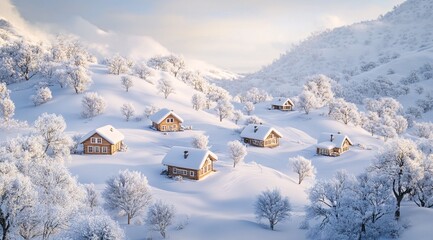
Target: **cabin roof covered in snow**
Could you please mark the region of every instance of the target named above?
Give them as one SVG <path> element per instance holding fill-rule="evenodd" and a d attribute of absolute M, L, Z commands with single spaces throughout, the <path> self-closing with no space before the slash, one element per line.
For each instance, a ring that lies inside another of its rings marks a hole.
<path fill-rule="evenodd" d="M 124 135 L 119 131 L 116 129 L 111 125 L 106 125 L 91 131 L 82 137 L 80 143 L 82 143 L 88 139 L 93 135 L 96 133 L 103 138 L 112 144 L 115 144 L 124 139 Z"/>
<path fill-rule="evenodd" d="M 293 106 L 294 104 L 290 98 L 282 97 L 277 97 L 272 100 L 271 105 L 280 106 L 284 106 L 285 103 L 288 102 Z"/>
<path fill-rule="evenodd" d="M 331 149 L 334 148 L 342 148 L 344 143 L 346 139 L 348 140 L 350 145 L 353 145 L 352 141 L 350 140 L 348 136 L 340 133 L 321 133 L 318 140 L 318 144 L 316 146 L 319 148 Z M 331 139 L 331 134 L 332 136 L 332 142 Z"/>
<path fill-rule="evenodd" d="M 163 120 L 171 114 L 181 122 L 183 122 L 183 119 L 173 111 L 166 108 L 164 108 L 162 109 L 150 116 L 150 120 L 158 124 L 162 122 Z"/>
<path fill-rule="evenodd" d="M 173 146 L 165 156 L 162 161 L 162 164 L 167 165 L 183 168 L 198 170 L 202 168 L 209 155 L 212 160 L 217 160 L 218 158 L 214 153 L 208 150 L 199 149 L 195 148 L 187 147 Z M 187 152 L 187 155 L 185 159 L 185 152 Z"/>
<path fill-rule="evenodd" d="M 282 134 L 272 127 L 258 124 L 249 124 L 249 125 L 245 127 L 240 136 L 243 138 L 255 139 L 264 141 L 273 130 L 279 137 L 282 137 Z"/>

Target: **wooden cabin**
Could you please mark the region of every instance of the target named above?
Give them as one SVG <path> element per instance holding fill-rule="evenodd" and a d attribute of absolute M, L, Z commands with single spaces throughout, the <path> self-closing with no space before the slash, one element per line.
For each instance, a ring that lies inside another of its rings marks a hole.
<path fill-rule="evenodd" d="M 247 143 L 254 146 L 263 147 L 274 147 L 279 145 L 279 139 L 282 138 L 282 134 L 272 127 L 259 124 L 251 124 L 247 126 L 246 126 L 240 135 L 244 143 Z"/>
<path fill-rule="evenodd" d="M 278 98 L 274 98 L 271 104 L 271 109 L 275 109 L 285 111 L 292 111 L 293 109 L 294 103 L 290 100 L 292 99 L 280 97 Z"/>
<path fill-rule="evenodd" d="M 343 153 L 349 150 L 349 147 L 354 144 L 352 142 L 347 135 L 344 135 L 340 133 L 322 133 L 319 138 L 318 143 L 316 146 L 317 148 L 316 153 L 320 155 L 333 156 L 339 156 Z"/>
<path fill-rule="evenodd" d="M 187 178 L 195 180 L 199 180 L 211 173 L 214 169 L 213 162 L 218 159 L 215 154 L 208 150 L 198 149 L 196 148 L 173 146 L 163 159 L 162 162 L 163 165 L 167 166 L 168 176 L 172 177 L 177 176 L 182 176 L 183 178 Z"/>
<path fill-rule="evenodd" d="M 159 131 L 165 132 L 180 131 L 181 129 L 181 124 L 184 120 L 178 115 L 171 110 L 165 108 L 160 110 L 154 114 L 150 116 L 150 120 L 152 121 L 152 127 Z"/>
<path fill-rule="evenodd" d="M 112 126 L 110 125 L 105 125 L 105 126 L 95 129 L 83 136 L 80 142 L 83 146 L 83 154 L 100 154 L 111 155 L 120 150 L 123 144 L 124 135 Z"/>

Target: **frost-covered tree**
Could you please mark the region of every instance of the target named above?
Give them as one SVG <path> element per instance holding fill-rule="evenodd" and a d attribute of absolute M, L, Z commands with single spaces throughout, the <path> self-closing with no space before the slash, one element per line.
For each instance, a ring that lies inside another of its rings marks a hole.
<path fill-rule="evenodd" d="M 392 193 L 396 200 L 395 218 L 399 220 L 400 214 L 400 207 L 402 200 L 414 190 L 415 184 L 423 177 L 422 160 L 422 154 L 418 149 L 416 145 L 413 141 L 404 139 L 398 139 L 386 145 L 376 158 L 373 164 L 370 168 L 370 172 L 387 178 L 391 187 Z"/>
<path fill-rule="evenodd" d="M 146 106 L 144 112 L 145 117 L 148 118 L 152 115 L 160 110 L 158 107 L 152 105 L 150 106 Z"/>
<path fill-rule="evenodd" d="M 249 117 L 248 117 L 245 122 L 247 125 L 250 124 L 262 124 L 263 122 L 264 121 L 260 118 L 254 115 L 253 115 Z"/>
<path fill-rule="evenodd" d="M 201 149 L 207 150 L 209 147 L 208 148 L 209 139 L 207 139 L 210 137 L 202 134 L 199 134 L 194 136 L 192 142 L 192 146 L 196 148 Z"/>
<path fill-rule="evenodd" d="M 93 210 L 97 209 L 100 205 L 99 195 L 97 191 L 96 190 L 95 186 L 92 182 L 91 184 L 84 184 L 83 187 L 86 193 L 84 201 L 88 208 L 93 211 Z"/>
<path fill-rule="evenodd" d="M 244 144 L 243 144 L 239 141 L 235 140 L 235 141 L 228 142 L 227 146 L 228 146 L 229 157 L 233 160 L 233 167 L 236 167 L 236 165 L 243 161 L 245 157 L 247 154 L 247 150 Z"/>
<path fill-rule="evenodd" d="M 83 96 L 82 101 L 82 108 L 83 108 L 81 113 L 82 117 L 87 118 L 92 118 L 103 113 L 105 111 L 106 105 L 104 98 L 97 93 L 95 92 L 88 92 Z"/>
<path fill-rule="evenodd" d="M 137 171 L 121 170 L 118 175 L 110 178 L 106 183 L 107 185 L 103 192 L 103 196 L 105 200 L 106 208 L 114 210 L 118 210 L 127 216 L 128 224 L 130 224 L 131 219 L 138 215 L 143 213 L 145 209 L 149 204 L 152 196 L 151 195 L 147 179 L 144 175 Z"/>
<path fill-rule="evenodd" d="M 192 106 L 193 104 L 193 109 L 198 110 L 196 111 L 203 109 L 205 107 L 206 103 L 206 98 L 202 95 L 204 94 L 196 93 L 192 96 L 191 100 Z"/>
<path fill-rule="evenodd" d="M 425 96 L 425 98 L 424 99 L 420 99 L 416 101 L 416 105 L 421 109 L 422 109 L 424 113 L 425 113 L 432 110 L 433 108 L 433 92 L 428 92 Z"/>
<path fill-rule="evenodd" d="M 234 120 L 236 125 L 237 124 L 239 123 L 237 122 L 243 118 L 243 114 L 242 111 L 238 110 L 235 110 L 233 111 L 232 120 Z"/>
<path fill-rule="evenodd" d="M 118 75 L 122 74 L 127 73 L 132 65 L 132 62 L 126 58 L 121 56 L 118 54 L 117 54 L 112 57 L 107 59 L 106 60 L 106 61 L 109 73 L 111 74 Z"/>
<path fill-rule="evenodd" d="M 121 83 L 122 87 L 126 90 L 127 93 L 129 90 L 129 88 L 133 87 L 134 85 L 132 78 L 128 76 L 122 76 L 121 79 Z"/>
<path fill-rule="evenodd" d="M 251 102 L 246 102 L 244 105 L 243 110 L 244 108 L 244 111 L 248 114 L 246 115 L 250 115 L 255 109 L 255 105 Z"/>
<path fill-rule="evenodd" d="M 186 67 L 185 61 L 184 60 L 182 56 L 173 55 L 173 54 L 166 57 L 166 61 L 171 64 L 170 71 L 174 76 L 175 77 L 177 77 L 179 73 L 183 71 Z"/>
<path fill-rule="evenodd" d="M 246 102 L 248 101 L 253 103 L 254 104 L 266 101 L 269 97 L 268 93 L 264 90 L 259 89 L 255 87 L 254 87 L 245 92 L 245 94 L 240 98 L 242 98 L 242 102 Z"/>
<path fill-rule="evenodd" d="M 315 167 L 312 164 L 311 160 L 309 160 L 301 156 L 296 156 L 298 157 L 290 158 L 289 161 L 290 163 L 293 171 L 298 174 L 298 184 L 301 184 L 303 180 L 307 177 L 315 178 L 316 171 Z"/>
<path fill-rule="evenodd" d="M 142 79 L 150 83 L 154 83 L 151 81 L 151 77 L 152 77 L 155 75 L 153 70 L 148 67 L 146 63 L 142 62 L 139 62 L 134 65 L 133 70 L 134 74 L 141 79 Z"/>
<path fill-rule="evenodd" d="M 67 232 L 66 236 L 71 239 L 78 240 L 122 240 L 126 238 L 123 231 L 119 224 L 106 215 L 101 214 L 93 215 L 87 214 L 85 215 L 81 215 L 78 217 L 74 218 Z"/>
<path fill-rule="evenodd" d="M 202 92 L 206 92 L 208 88 L 209 83 L 204 79 L 200 72 L 196 71 L 195 72 L 191 71 L 187 71 L 182 73 L 181 78 L 184 82 L 191 86 L 196 90 Z"/>
<path fill-rule="evenodd" d="M 9 97 L 10 91 L 11 90 L 8 90 L 6 83 L 2 82 L 0 82 L 0 100 L 6 99 L 7 98 L 11 98 Z"/>
<path fill-rule="evenodd" d="M 164 203 L 161 201 L 157 201 L 156 203 L 152 204 L 149 208 L 147 215 L 146 222 L 151 228 L 152 230 L 160 232 L 161 236 L 166 239 L 166 231 L 167 227 L 171 225 L 173 221 L 175 214 L 175 209 L 173 205 L 168 204 Z"/>
<path fill-rule="evenodd" d="M 68 85 L 74 89 L 77 94 L 80 93 L 84 92 L 92 82 L 90 75 L 87 69 L 82 66 L 76 66 L 66 65 L 64 71 L 63 71 L 61 76 L 67 84 Z"/>
<path fill-rule="evenodd" d="M 64 118 L 60 115 L 44 113 L 34 122 L 34 127 L 36 131 L 43 139 L 42 143 L 44 148 L 44 152 L 46 153 L 50 150 L 54 155 L 65 157 L 69 156 L 71 147 L 73 143 L 71 138 L 63 132 L 66 128 L 66 124 Z"/>
<path fill-rule="evenodd" d="M 126 121 L 130 121 L 128 120 L 135 115 L 135 108 L 132 103 L 126 103 L 122 105 L 121 110 L 122 115 L 125 117 Z"/>
<path fill-rule="evenodd" d="M 362 127 L 366 130 L 371 133 L 372 137 L 378 130 L 378 126 L 380 123 L 380 119 L 376 112 L 368 112 L 364 114 L 362 118 Z"/>
<path fill-rule="evenodd" d="M 326 105 L 334 98 L 334 94 L 332 90 L 332 84 L 333 80 L 326 76 L 321 74 L 317 75 L 314 75 L 307 78 L 307 81 L 304 86 L 304 91 L 308 91 L 308 92 L 312 93 L 316 100 L 315 102 L 316 104 L 316 108 L 320 108 Z"/>
<path fill-rule="evenodd" d="M 304 90 L 299 96 L 297 104 L 298 108 L 305 112 L 305 114 L 309 114 L 309 112 L 317 107 L 317 100 L 315 96 L 312 92 Z"/>
<path fill-rule="evenodd" d="M 270 230 L 274 230 L 275 225 L 287 219 L 291 216 L 291 212 L 292 210 L 290 202 L 288 198 L 281 195 L 280 191 L 277 189 L 272 190 L 266 190 L 262 192 L 257 197 L 255 204 L 255 215 L 258 220 L 265 219 L 269 221 Z"/>
<path fill-rule="evenodd" d="M 230 100 L 231 97 L 228 91 L 222 88 L 212 84 L 213 85 L 209 85 L 208 90 L 206 94 L 206 97 L 209 102 L 218 102 L 224 100 Z M 209 109 L 209 106 L 208 107 Z"/>
<path fill-rule="evenodd" d="M 15 106 L 14 102 L 10 99 L 8 98 L 4 98 L 6 99 L 0 99 L 0 116 L 5 119 L 5 121 L 11 120 L 15 112 Z"/>
<path fill-rule="evenodd" d="M 51 90 L 47 87 L 44 87 L 37 89 L 35 95 L 33 95 L 32 94 L 31 99 L 36 107 L 37 106 L 45 103 L 52 99 L 52 95 Z"/>
<path fill-rule="evenodd" d="M 233 106 L 227 99 L 224 99 L 217 102 L 217 106 L 215 107 L 215 111 L 216 111 L 219 117 L 220 122 L 222 122 L 223 119 L 228 118 L 232 116 L 234 107 Z"/>
<path fill-rule="evenodd" d="M 377 113 L 379 117 L 382 117 L 386 115 L 389 116 L 394 116 L 398 114 L 402 109 L 402 105 L 396 100 L 393 98 L 389 97 L 385 97 L 377 100 L 373 99 L 367 99 L 364 101 L 365 107 L 368 111 L 375 112 Z"/>
<path fill-rule="evenodd" d="M 347 102 L 343 99 L 341 98 L 337 98 L 332 100 L 329 104 L 332 109 L 329 114 L 330 118 L 335 119 L 333 120 L 341 121 L 345 124 L 352 123 L 356 126 L 360 121 L 360 116 L 358 110 L 358 109 L 355 104 Z"/>
<path fill-rule="evenodd" d="M 414 124 L 414 134 L 419 137 L 428 139 L 433 138 L 433 123 L 429 122 L 418 122 Z"/>
<path fill-rule="evenodd" d="M 411 195 L 413 200 L 416 204 L 416 205 L 420 207 L 433 208 L 433 155 L 428 156 L 430 157 L 425 158 L 422 164 L 423 174 L 423 178 L 418 181 L 417 181 L 415 185 L 414 190 Z"/>
<path fill-rule="evenodd" d="M 171 93 L 175 93 L 174 85 L 173 85 L 172 81 L 167 78 L 161 78 L 158 82 L 157 88 L 159 92 L 163 93 L 166 100 Z"/>

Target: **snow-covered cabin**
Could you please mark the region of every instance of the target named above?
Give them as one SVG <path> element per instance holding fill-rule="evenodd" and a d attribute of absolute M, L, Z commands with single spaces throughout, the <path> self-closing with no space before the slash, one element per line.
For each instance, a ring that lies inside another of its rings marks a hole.
<path fill-rule="evenodd" d="M 150 120 L 152 121 L 152 125 L 156 130 L 164 132 L 171 131 L 177 131 L 181 130 L 181 124 L 183 121 L 183 119 L 173 111 L 166 108 L 164 108 L 150 116 Z"/>
<path fill-rule="evenodd" d="M 120 150 L 122 146 L 124 138 L 123 134 L 112 126 L 110 125 L 106 125 L 91 131 L 81 138 L 80 142 L 83 146 L 84 154 L 104 154 L 111 155 Z"/>
<path fill-rule="evenodd" d="M 282 134 L 272 127 L 259 124 L 249 124 L 249 125 L 245 127 L 240 136 L 243 139 L 244 143 L 248 143 L 248 144 L 260 147 L 274 147 L 279 145 L 279 138 L 282 138 Z"/>
<path fill-rule="evenodd" d="M 322 133 L 319 138 L 318 140 L 318 144 L 316 145 L 317 149 L 317 154 L 331 156 L 338 156 L 347 151 L 348 151 L 350 146 L 354 144 L 352 142 L 347 135 L 342 134 L 339 132 L 337 133 Z"/>
<path fill-rule="evenodd" d="M 214 170 L 213 166 L 213 162 L 218 160 L 217 156 L 212 152 L 208 150 L 198 149 L 196 148 L 173 146 L 163 159 L 162 162 L 163 165 L 167 166 L 168 176 L 180 176 L 191 179 L 195 180 L 199 180 L 210 173 Z"/>
<path fill-rule="evenodd" d="M 285 111 L 292 111 L 293 109 L 294 104 L 291 99 L 282 97 L 277 97 L 279 98 L 274 98 L 271 103 L 271 109 L 275 109 Z"/>

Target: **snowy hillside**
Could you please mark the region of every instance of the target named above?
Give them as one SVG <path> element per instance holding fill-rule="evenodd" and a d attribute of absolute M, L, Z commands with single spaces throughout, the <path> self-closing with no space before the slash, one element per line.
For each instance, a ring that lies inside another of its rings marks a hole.
<path fill-rule="evenodd" d="M 390 79 L 396 85 L 402 78 L 409 76 L 411 72 L 416 71 L 425 64 L 433 64 L 433 34 L 429 29 L 433 29 L 433 2 L 428 0 L 408 0 L 388 13 L 374 21 L 368 21 L 338 28 L 313 35 L 294 46 L 271 64 L 235 83 L 230 84 L 235 93 L 254 86 L 268 91 L 274 95 L 294 95 L 298 93 L 305 81 L 306 76 L 319 73 L 327 75 L 342 84 L 349 82 L 359 82 L 365 79 L 375 80 L 379 75 Z"/>

